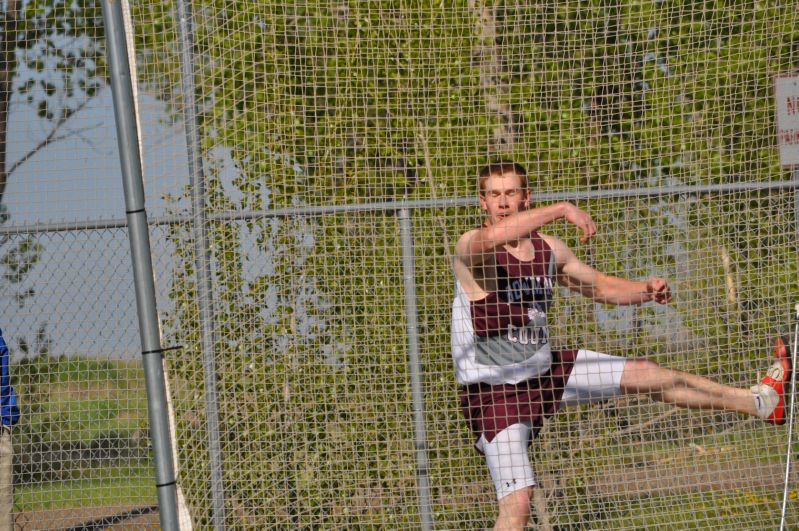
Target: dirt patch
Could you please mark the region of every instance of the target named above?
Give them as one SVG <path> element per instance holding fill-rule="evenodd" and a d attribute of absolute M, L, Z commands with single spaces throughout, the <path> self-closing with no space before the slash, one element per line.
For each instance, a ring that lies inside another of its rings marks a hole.
<path fill-rule="evenodd" d="M 778 463 L 748 463 L 744 466 L 734 462 L 710 462 L 683 467 L 671 466 L 647 466 L 643 468 L 613 471 L 596 480 L 587 488 L 588 494 L 605 497 L 665 496 L 688 492 L 733 491 L 740 490 L 779 489 L 784 485 L 785 473 L 785 465 Z M 799 470 L 792 469 L 789 485 L 796 485 L 799 480 Z"/>
<path fill-rule="evenodd" d="M 158 512 L 151 507 L 132 506 L 115 506 L 43 510 L 17 513 L 14 515 L 15 525 L 15 531 L 62 530 L 134 530 L 160 529 Z"/>

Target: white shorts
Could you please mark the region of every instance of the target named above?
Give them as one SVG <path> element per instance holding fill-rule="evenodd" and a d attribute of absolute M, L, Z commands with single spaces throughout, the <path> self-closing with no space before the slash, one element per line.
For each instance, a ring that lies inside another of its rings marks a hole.
<path fill-rule="evenodd" d="M 484 454 L 499 499 L 517 490 L 536 485 L 528 454 L 528 446 L 533 432 L 530 423 L 519 423 L 510 426 L 498 433 L 489 444 L 482 435 L 475 446 Z M 606 400 L 621 394 L 620 380 L 627 359 L 582 349 L 577 354 L 574 366 L 568 378 L 561 402 L 562 407 Z"/>

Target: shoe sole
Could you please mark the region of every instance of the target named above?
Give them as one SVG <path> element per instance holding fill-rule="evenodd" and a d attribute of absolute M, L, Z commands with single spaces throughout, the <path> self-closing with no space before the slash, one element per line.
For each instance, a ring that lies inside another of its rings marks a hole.
<path fill-rule="evenodd" d="M 788 368 L 787 372 L 783 381 L 783 413 L 782 418 L 778 421 L 773 421 L 774 424 L 779 425 L 784 425 L 787 421 L 787 416 L 793 396 L 792 380 L 793 372 L 792 353 L 791 344 L 787 336 L 779 336 L 786 350 L 786 354 L 785 358 L 787 362 Z"/>

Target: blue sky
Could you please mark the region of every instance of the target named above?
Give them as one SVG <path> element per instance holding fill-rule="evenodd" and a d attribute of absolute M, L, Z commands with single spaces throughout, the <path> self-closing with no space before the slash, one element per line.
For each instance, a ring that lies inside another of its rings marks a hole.
<path fill-rule="evenodd" d="M 20 336 L 31 338 L 41 323 L 46 323 L 55 354 L 80 354 L 119 357 L 137 356 L 140 349 L 127 234 L 125 230 L 54 233 L 39 237 L 45 249 L 41 261 L 28 277 L 38 294 L 21 309 L 5 297 L 2 327 L 15 355 L 20 355 L 16 338 Z M 15 171 L 11 177 L 4 200 L 11 215 L 11 224 L 18 225 L 40 222 L 77 222 L 95 220 L 125 219 L 124 201 L 110 88 L 99 93 L 86 108 L 71 118 L 62 132 L 68 136 L 48 145 Z M 145 179 L 146 205 L 150 217 L 164 213 L 163 193 L 178 195 L 188 179 L 182 124 L 167 124 L 164 105 L 143 94 L 140 107 Z M 22 103 L 16 100 L 11 110 L 8 161 L 12 165 L 49 133 L 49 125 Z M 152 245 L 162 244 L 155 232 Z"/>

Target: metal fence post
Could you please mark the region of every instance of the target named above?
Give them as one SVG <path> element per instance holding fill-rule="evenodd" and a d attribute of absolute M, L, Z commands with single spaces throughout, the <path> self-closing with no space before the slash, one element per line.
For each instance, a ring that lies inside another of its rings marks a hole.
<path fill-rule="evenodd" d="M 421 523 L 421 529 L 428 531 L 433 529 L 433 522 L 430 498 L 429 463 L 427 448 L 424 399 L 419 352 L 415 274 L 415 262 L 411 220 L 409 208 L 399 209 L 399 214 L 401 237 L 407 336 L 413 409 L 414 435 L 414 444 L 416 453 L 417 485 Z"/>
<path fill-rule="evenodd" d="M 794 189 L 794 216 L 795 230 L 798 243 L 799 241 L 799 184 L 797 184 Z M 799 182 L 799 170 L 795 170 L 793 174 L 794 182 Z M 797 279 L 797 283 L 799 284 L 799 279 Z"/>
<path fill-rule="evenodd" d="M 159 323 L 156 309 L 155 290 L 147 218 L 145 209 L 139 136 L 121 1 L 107 0 L 102 4 L 119 152 L 134 279 L 144 372 L 147 394 L 150 435 L 154 451 L 156 483 L 160 512 L 161 528 L 169 531 L 179 529 L 178 520 L 175 471 L 173 466 L 167 403 L 163 370 Z"/>
<path fill-rule="evenodd" d="M 215 316 L 213 298 L 210 247 L 207 225 L 206 196 L 201 146 L 198 122 L 193 51 L 193 33 L 192 16 L 189 2 L 185 0 L 176 0 L 178 20 L 178 34 L 180 49 L 184 121 L 192 203 L 192 229 L 198 296 L 201 342 L 204 372 L 204 388 L 207 414 L 213 528 L 218 530 L 224 528 L 225 517 L 223 461 L 220 439 L 216 365 L 214 356 L 215 348 Z"/>

